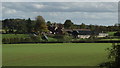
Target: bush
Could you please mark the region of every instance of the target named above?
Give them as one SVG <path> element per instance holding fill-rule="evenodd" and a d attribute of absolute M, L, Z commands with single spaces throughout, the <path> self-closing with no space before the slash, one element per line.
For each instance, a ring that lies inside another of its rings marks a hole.
<path fill-rule="evenodd" d="M 43 42 L 45 40 L 42 40 L 41 36 L 32 36 L 29 38 L 33 41 L 31 42 Z"/>
<path fill-rule="evenodd" d="M 52 37 L 48 37 L 48 42 L 57 42 L 57 39 Z"/>
<path fill-rule="evenodd" d="M 110 61 L 100 64 L 101 67 L 110 68 L 120 68 L 120 44 L 117 44 L 117 46 L 114 42 L 112 48 L 107 48 L 107 49 L 109 52 L 108 59 L 110 59 Z"/>
<path fill-rule="evenodd" d="M 120 31 L 119 31 L 115 33 L 114 32 L 114 36 L 120 36 Z"/>
<path fill-rule="evenodd" d="M 9 39 L 5 38 L 3 38 L 2 41 L 2 43 L 6 43 L 5 44 L 9 43 Z"/>
<path fill-rule="evenodd" d="M 26 38 L 20 37 L 16 38 L 18 37 L 11 38 L 13 37 L 7 38 L 3 38 L 2 41 L 3 44 L 10 44 L 23 43 L 32 43 L 45 42 L 71 42 L 72 40 L 72 36 L 66 35 L 53 35 L 50 37 L 48 37 L 48 40 L 42 39 L 42 37 L 40 36 L 36 36 L 32 35 L 29 37 L 24 37 Z"/>
<path fill-rule="evenodd" d="M 55 35 L 53 38 L 57 39 L 58 42 L 71 42 L 72 41 L 72 37 L 68 35 Z"/>

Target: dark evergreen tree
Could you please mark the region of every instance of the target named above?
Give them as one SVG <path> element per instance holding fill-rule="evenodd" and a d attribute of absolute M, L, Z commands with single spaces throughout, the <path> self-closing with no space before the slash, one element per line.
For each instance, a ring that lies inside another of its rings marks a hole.
<path fill-rule="evenodd" d="M 32 22 L 30 18 L 28 18 L 26 25 L 27 29 L 27 33 L 31 33 L 33 29 L 33 27 Z"/>
<path fill-rule="evenodd" d="M 64 24 L 64 28 L 67 29 L 72 29 L 74 24 L 73 23 L 71 20 L 66 20 Z"/>

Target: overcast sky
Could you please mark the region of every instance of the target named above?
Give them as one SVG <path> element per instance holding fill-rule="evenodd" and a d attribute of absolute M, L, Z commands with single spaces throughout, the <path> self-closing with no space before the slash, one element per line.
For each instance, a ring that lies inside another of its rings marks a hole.
<path fill-rule="evenodd" d="M 3 2 L 118 2 L 120 0 L 0 0 Z"/>
<path fill-rule="evenodd" d="M 59 23 L 65 23 L 63 22 L 67 19 L 71 19 L 75 24 L 82 24 L 80 23 L 90 24 L 107 25 L 115 25 L 113 24 L 118 23 L 118 3 L 116 2 L 3 2 L 2 5 L 2 17 L 3 19 L 10 18 L 23 18 L 27 19 L 28 18 L 35 19 L 36 16 L 40 15 L 44 17 L 46 21 L 58 22 Z M 70 0 L 72 1 L 74 0 Z"/>

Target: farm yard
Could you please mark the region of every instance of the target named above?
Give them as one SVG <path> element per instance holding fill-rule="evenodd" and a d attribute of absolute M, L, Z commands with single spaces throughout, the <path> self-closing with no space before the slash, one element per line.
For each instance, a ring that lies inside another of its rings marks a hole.
<path fill-rule="evenodd" d="M 109 48 L 113 45 L 110 43 L 53 43 L 55 44 L 51 43 L 46 43 L 48 44 L 3 44 L 3 66 L 96 66 L 100 64 L 101 63 L 108 61 L 107 57 L 108 53 L 106 50 L 106 48 Z"/>

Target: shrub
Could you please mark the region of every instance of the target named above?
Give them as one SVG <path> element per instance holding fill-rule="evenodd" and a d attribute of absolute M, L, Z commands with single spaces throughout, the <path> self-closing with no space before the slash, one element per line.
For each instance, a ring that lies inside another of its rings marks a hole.
<path fill-rule="evenodd" d="M 119 31 L 115 33 L 114 32 L 114 36 L 120 36 L 120 31 Z"/>
<path fill-rule="evenodd" d="M 32 43 L 33 42 L 42 42 L 43 41 L 41 37 L 42 36 L 31 36 Z"/>
<path fill-rule="evenodd" d="M 53 38 L 57 39 L 58 42 L 71 42 L 72 41 L 72 37 L 68 35 L 55 35 Z"/>
<path fill-rule="evenodd" d="M 54 35 L 50 37 L 48 37 L 48 40 L 42 39 L 42 36 L 33 36 L 32 34 L 32 36 L 24 38 L 23 37 L 19 37 L 17 38 L 18 37 L 10 38 L 4 38 L 2 39 L 2 43 L 7 44 L 20 43 L 32 43 L 45 42 L 71 42 L 72 40 L 72 36 L 66 35 Z"/>
<path fill-rule="evenodd" d="M 9 42 L 7 38 L 3 38 L 2 40 L 2 44 L 3 43 L 7 44 Z"/>
<path fill-rule="evenodd" d="M 100 64 L 101 67 L 110 68 L 120 68 L 120 44 L 117 44 L 117 46 L 114 42 L 112 48 L 107 48 L 107 49 L 109 52 L 108 59 L 110 59 L 110 61 Z"/>
<path fill-rule="evenodd" d="M 57 39 L 52 37 L 48 37 L 48 42 L 57 42 Z"/>

